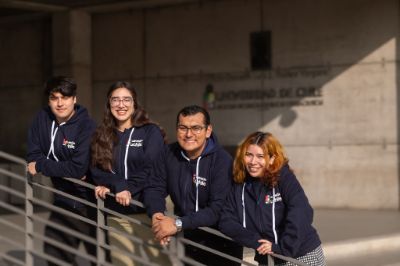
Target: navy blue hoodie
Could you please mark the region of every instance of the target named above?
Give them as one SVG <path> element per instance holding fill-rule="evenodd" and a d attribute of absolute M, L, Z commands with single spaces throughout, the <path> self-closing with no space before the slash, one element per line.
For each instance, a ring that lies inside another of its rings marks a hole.
<path fill-rule="evenodd" d="M 300 184 L 287 164 L 281 169 L 277 187 L 273 189 L 266 185 L 257 178 L 247 177 L 244 184 L 235 184 L 228 198 L 220 219 L 219 227 L 222 232 L 236 241 L 247 247 L 257 249 L 260 245 L 257 240 L 265 239 L 273 243 L 272 250 L 275 253 L 295 258 L 302 256 L 318 247 L 321 243 L 318 235 L 316 231 L 312 226 L 313 216 L 313 210 Z M 256 252 L 255 260 L 263 264 L 267 263 L 267 255 L 260 255 Z M 275 219 L 275 237 L 273 222 L 273 215 Z M 243 206 L 242 195 L 244 198 L 244 204 Z M 245 212 L 245 222 L 243 218 Z"/>
<path fill-rule="evenodd" d="M 61 177 L 70 177 L 80 179 L 86 175 L 89 166 L 90 144 L 92 135 L 95 129 L 95 123 L 89 116 L 86 108 L 76 104 L 73 116 L 66 123 L 58 124 L 56 119 L 50 108 L 46 107 L 37 114 L 29 130 L 28 137 L 28 143 L 27 162 L 36 162 L 36 171 L 50 177 L 55 188 L 62 191 L 81 198 L 88 199 L 89 192 L 85 187 L 66 181 Z M 54 201 L 56 205 L 65 205 L 73 208 L 84 206 L 76 201 L 54 193 Z M 52 127 L 54 132 L 56 131 L 55 138 L 53 142 L 54 148 L 54 152 L 50 152 L 51 143 Z"/>
<path fill-rule="evenodd" d="M 104 186 L 110 188 L 111 192 L 116 193 L 126 190 L 130 191 L 132 198 L 139 201 L 143 201 L 143 190 L 151 170 L 152 164 L 155 159 L 160 153 L 164 146 L 163 138 L 160 130 L 158 126 L 153 124 L 147 124 L 140 127 L 135 127 L 127 129 L 123 132 L 116 130 L 118 138 L 118 142 L 113 151 L 113 167 L 112 172 L 104 171 L 98 168 L 91 167 L 91 177 L 95 184 Z M 129 214 L 145 211 L 132 205 L 128 206 L 123 206 L 116 202 L 114 198 L 107 197 L 106 202 L 107 207 L 124 214 Z"/>
<path fill-rule="evenodd" d="M 157 159 L 154 165 L 153 172 L 149 180 L 144 199 L 149 217 L 158 212 L 164 213 L 166 207 L 165 196 L 170 195 L 175 207 L 175 214 L 182 218 L 182 229 L 194 229 L 204 226 L 212 226 L 217 224 L 224 201 L 232 185 L 232 158 L 218 143 L 215 135 L 213 133 L 208 140 L 205 149 L 199 158 L 191 160 L 186 156 L 177 142 L 167 146 Z M 198 167 L 198 190 L 196 186 L 195 178 L 197 165 Z M 196 201 L 196 193 L 199 197 Z M 198 207 L 196 212 L 196 202 Z"/>

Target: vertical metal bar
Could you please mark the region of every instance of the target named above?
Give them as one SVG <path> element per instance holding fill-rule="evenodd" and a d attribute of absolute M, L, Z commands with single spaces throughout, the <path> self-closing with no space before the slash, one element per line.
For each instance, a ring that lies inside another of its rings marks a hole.
<path fill-rule="evenodd" d="M 182 236 L 183 238 L 183 233 L 181 232 L 176 235 L 176 252 L 178 259 L 177 265 L 181 266 L 184 265 L 184 264 L 181 259 L 185 257 L 185 250 L 183 242 L 181 240 Z"/>
<path fill-rule="evenodd" d="M 270 255 L 268 255 L 268 266 L 274 266 L 274 258 Z"/>
<path fill-rule="evenodd" d="M 33 195 L 32 176 L 29 174 L 26 175 L 25 190 L 25 231 L 26 229 L 25 236 L 25 265 L 30 266 L 34 266 L 33 249 L 34 245 L 33 240 L 33 205 L 32 203 Z"/>
<path fill-rule="evenodd" d="M 104 208 L 104 200 L 99 197 L 97 199 L 97 210 L 96 208 L 97 214 L 97 228 L 96 226 L 97 244 L 96 246 L 97 250 L 97 266 L 101 266 L 102 264 L 103 266 L 106 261 L 106 251 L 103 247 L 106 243 L 106 234 L 104 229 L 101 228 L 105 225 L 105 217 L 104 213 L 102 209 Z"/>

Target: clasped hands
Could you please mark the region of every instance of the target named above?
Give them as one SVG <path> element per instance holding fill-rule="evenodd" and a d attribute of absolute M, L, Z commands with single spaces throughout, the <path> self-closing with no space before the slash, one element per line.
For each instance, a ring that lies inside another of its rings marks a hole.
<path fill-rule="evenodd" d="M 177 233 L 177 228 L 175 224 L 175 219 L 164 215 L 164 214 L 159 212 L 152 215 L 152 230 L 154 234 L 156 240 L 163 246 L 169 244 L 171 237 Z"/>
<path fill-rule="evenodd" d="M 115 196 L 116 202 L 124 206 L 130 206 L 131 194 L 128 190 L 123 190 L 125 191 L 118 192 Z M 96 186 L 95 190 L 95 194 L 96 198 L 100 198 L 104 199 L 106 198 L 106 194 L 110 192 L 110 189 L 104 186 Z"/>

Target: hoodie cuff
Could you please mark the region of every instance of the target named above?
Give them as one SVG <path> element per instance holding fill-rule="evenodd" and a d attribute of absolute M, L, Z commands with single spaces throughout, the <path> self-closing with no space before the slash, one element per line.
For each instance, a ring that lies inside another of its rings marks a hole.
<path fill-rule="evenodd" d="M 154 208 L 148 207 L 150 206 L 145 206 L 148 215 L 151 219 L 152 217 L 155 213 L 165 213 L 165 207 L 163 210 L 162 206 L 151 206 Z"/>
<path fill-rule="evenodd" d="M 278 254 L 282 254 L 281 249 L 279 246 L 280 245 L 275 244 L 272 244 L 272 248 L 271 248 L 273 252 Z"/>
<path fill-rule="evenodd" d="M 113 186 L 114 191 L 112 192 L 117 193 L 118 193 L 125 190 L 128 190 L 128 185 L 126 181 L 124 180 L 123 180 L 116 182 Z"/>
<path fill-rule="evenodd" d="M 35 169 L 37 173 L 41 173 L 42 172 L 42 168 L 43 162 L 45 160 L 38 160 L 37 162 L 36 160 Z"/>
<path fill-rule="evenodd" d="M 252 241 L 250 248 L 253 248 L 255 251 L 259 246 L 260 248 L 261 243 L 258 242 L 258 240 L 253 240 L 255 241 Z"/>

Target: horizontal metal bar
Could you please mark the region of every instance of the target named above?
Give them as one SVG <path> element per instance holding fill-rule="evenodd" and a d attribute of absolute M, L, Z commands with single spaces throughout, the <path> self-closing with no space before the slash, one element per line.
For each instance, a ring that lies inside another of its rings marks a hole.
<path fill-rule="evenodd" d="M 192 266 L 208 266 L 206 265 L 201 263 L 189 257 L 178 257 L 180 261 L 187 263 Z"/>
<path fill-rule="evenodd" d="M 64 262 L 54 257 L 47 254 L 42 251 L 32 250 L 31 253 L 46 260 L 50 261 L 60 266 L 71 266 L 71 264 L 67 263 Z"/>
<path fill-rule="evenodd" d="M 35 198 L 33 198 L 29 200 L 38 205 L 40 205 L 49 209 L 65 215 L 68 216 L 75 218 L 79 220 L 95 226 L 98 224 L 88 218 L 84 217 L 62 208 L 55 205 L 50 204 L 42 200 Z"/>
<path fill-rule="evenodd" d="M 25 165 L 26 167 L 27 163 L 25 159 L 24 159 L 13 155 L 5 152 L 4 151 L 0 151 L 0 157 L 8 160 L 21 165 Z M 3 2 L 5 1 L 0 1 L 0 5 Z"/>
<path fill-rule="evenodd" d="M 5 202 L 0 201 L 0 206 L 8 210 L 21 215 L 24 216 L 25 216 L 25 211 L 13 206 L 14 205 L 11 205 Z"/>
<path fill-rule="evenodd" d="M 286 261 L 291 262 L 299 266 L 308 266 L 308 265 L 300 261 L 293 258 L 292 258 L 278 254 L 272 253 L 274 254 L 269 254 L 272 256 L 280 259 Z"/>
<path fill-rule="evenodd" d="M 33 215 L 31 218 L 36 221 L 40 222 L 46 225 L 49 225 L 65 233 L 67 233 L 73 236 L 90 243 L 96 246 L 97 242 L 94 238 L 91 237 L 69 228 L 41 217 L 37 215 Z"/>
<path fill-rule="evenodd" d="M 10 261 L 15 264 L 23 266 L 26 266 L 24 261 L 19 260 L 9 255 L 4 253 L 0 253 L 0 258 L 4 258 L 5 260 Z"/>
<path fill-rule="evenodd" d="M 143 259 L 143 258 L 138 256 L 133 253 L 123 250 L 120 249 L 116 247 L 110 246 L 110 251 L 115 251 L 124 255 L 135 261 L 139 262 L 142 264 L 153 266 L 157 266 L 160 264 L 150 262 L 148 259 Z"/>
<path fill-rule="evenodd" d="M 6 175 L 6 176 L 14 178 L 22 182 L 25 182 L 26 180 L 26 176 L 23 176 L 10 171 L 2 168 L 0 168 L 0 173 Z"/>
<path fill-rule="evenodd" d="M 22 249 L 26 249 L 25 248 L 24 244 L 19 243 L 13 240 L 6 238 L 2 236 L 0 236 L 0 242 L 6 242 L 11 245 L 18 248 Z"/>
<path fill-rule="evenodd" d="M 66 177 L 63 178 L 73 183 L 78 184 L 87 188 L 94 190 L 96 186 L 95 186 L 84 181 L 72 178 Z M 144 204 L 142 202 L 132 199 L 130 200 L 130 204 L 132 204 L 140 207 L 145 208 Z M 110 192 L 106 194 L 108 195 L 115 198 L 115 194 Z"/>
<path fill-rule="evenodd" d="M 233 262 L 241 263 L 245 265 L 249 265 L 251 266 L 254 264 L 249 263 L 232 256 L 219 251 L 214 249 L 210 248 L 198 243 L 183 237 L 178 240 L 182 242 L 196 247 L 211 253 L 217 255 L 226 259 L 228 259 Z"/>
<path fill-rule="evenodd" d="M 220 237 L 223 238 L 230 240 L 233 240 L 219 231 L 215 229 L 208 227 L 199 227 L 198 229 L 202 230 L 203 231 L 207 232 Z"/>
<path fill-rule="evenodd" d="M 43 235 L 44 234 L 34 233 L 33 232 L 33 236 L 36 238 L 51 244 L 52 245 L 56 246 L 56 247 L 74 254 L 74 255 L 79 256 L 92 262 L 96 262 L 96 258 L 93 256 L 82 252 L 77 249 L 73 248 L 68 245 Z"/>
<path fill-rule="evenodd" d="M 151 228 L 151 224 L 148 224 L 141 221 L 137 219 L 131 217 L 127 215 L 122 214 L 118 212 L 117 212 L 105 207 L 106 208 L 98 208 L 101 210 L 107 213 L 108 214 L 110 214 L 119 218 L 125 219 L 130 222 L 135 223 L 135 224 L 144 226 L 148 228 Z"/>
<path fill-rule="evenodd" d="M 82 199 L 71 195 L 62 191 L 56 189 L 47 185 L 41 183 L 35 180 L 31 183 L 36 186 L 40 187 L 43 189 L 48 190 L 53 192 L 75 200 L 80 202 L 89 206 L 95 207 L 97 206 L 93 203 Z M 68 181 L 82 186 L 93 190 L 93 194 L 96 186 L 95 186 L 84 181 L 73 178 L 64 177 L 63 179 L 67 180 Z M 131 199 L 129 203 L 140 207 L 145 208 L 144 204 L 136 200 L 132 199 Z M 107 195 L 108 195 L 115 198 L 115 194 L 111 193 L 107 193 Z M 43 175 L 42 175 L 40 176 L 47 177 Z"/>
<path fill-rule="evenodd" d="M 35 181 L 31 183 L 33 184 L 33 186 L 42 188 L 43 189 L 47 191 L 50 191 L 56 194 L 64 196 L 67 198 L 74 200 L 91 207 L 96 208 L 96 204 L 95 204 L 91 202 L 80 198 L 64 192 L 62 191 L 41 183 Z"/>
<path fill-rule="evenodd" d="M 22 233 L 25 233 L 25 227 L 20 226 L 16 224 L 6 220 L 2 218 L 0 218 L 0 223 L 14 229 L 15 230 L 16 230 Z"/>
<path fill-rule="evenodd" d="M 68 177 L 64 177 L 64 179 L 76 184 L 78 184 L 87 188 L 94 190 L 96 186 L 88 183 L 84 181 L 77 179 Z M 144 204 L 136 200 L 132 199 L 130 201 L 131 204 L 144 208 Z M 115 198 L 115 194 L 110 192 L 106 194 L 108 195 Z"/>
<path fill-rule="evenodd" d="M 7 193 L 11 194 L 19 198 L 25 199 L 25 194 L 18 191 L 5 186 L 0 184 L 0 190 L 2 190 Z"/>

